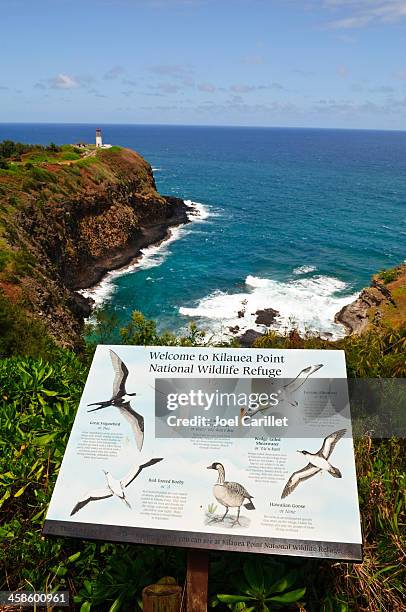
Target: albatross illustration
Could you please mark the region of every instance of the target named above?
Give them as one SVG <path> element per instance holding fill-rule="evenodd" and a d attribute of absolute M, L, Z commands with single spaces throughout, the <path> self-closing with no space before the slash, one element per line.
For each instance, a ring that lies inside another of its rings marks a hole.
<path fill-rule="evenodd" d="M 153 465 L 163 460 L 163 458 L 154 458 L 144 464 L 135 467 L 125 476 L 120 480 L 114 479 L 110 473 L 104 470 L 103 471 L 105 475 L 107 483 L 107 488 L 90 491 L 75 505 L 70 514 L 71 516 L 75 514 L 90 502 L 109 498 L 115 496 L 122 500 L 130 509 L 131 507 L 125 495 L 125 488 L 129 486 L 138 476 L 143 469 Z"/>
<path fill-rule="evenodd" d="M 284 385 L 277 391 L 278 396 L 278 403 L 286 402 L 293 406 L 298 406 L 298 402 L 292 397 L 306 382 L 313 374 L 323 367 L 323 364 L 316 364 L 305 368 L 300 371 L 295 378 L 288 383 Z M 241 417 L 246 416 L 252 417 L 259 412 L 267 410 L 270 406 L 259 406 L 255 408 L 248 407 L 241 409 L 240 414 Z"/>
<path fill-rule="evenodd" d="M 98 406 L 88 411 L 88 413 L 112 406 L 116 407 L 127 420 L 130 424 L 133 430 L 137 447 L 140 452 L 142 448 L 144 437 L 144 417 L 131 408 L 131 399 L 137 393 L 126 393 L 126 382 L 129 372 L 127 367 L 114 351 L 110 349 L 110 356 L 115 374 L 113 386 L 113 391 L 111 399 L 90 404 L 87 406 Z"/>
<path fill-rule="evenodd" d="M 233 526 L 237 524 L 240 525 L 239 519 L 241 506 L 243 505 L 244 500 L 248 500 L 248 503 L 244 504 L 244 507 L 249 510 L 254 510 L 255 506 L 252 502 L 252 497 L 242 485 L 238 483 L 225 481 L 225 470 L 224 465 L 218 462 L 214 462 L 213 464 L 207 467 L 207 469 L 215 469 L 218 473 L 218 479 L 213 488 L 213 494 L 217 501 L 226 508 L 226 512 L 220 520 L 219 522 L 223 522 L 227 515 L 230 507 L 238 507 L 238 512 L 236 520 L 233 522 Z"/>
<path fill-rule="evenodd" d="M 305 456 L 309 461 L 306 467 L 293 473 L 290 477 L 283 490 L 281 497 L 283 499 L 293 492 L 296 487 L 302 482 L 312 477 L 321 471 L 327 472 L 336 478 L 341 478 L 342 475 L 339 469 L 335 467 L 328 461 L 337 443 L 346 433 L 346 429 L 342 429 L 331 434 L 325 438 L 319 451 L 315 453 L 311 453 L 305 450 L 297 451 Z"/>

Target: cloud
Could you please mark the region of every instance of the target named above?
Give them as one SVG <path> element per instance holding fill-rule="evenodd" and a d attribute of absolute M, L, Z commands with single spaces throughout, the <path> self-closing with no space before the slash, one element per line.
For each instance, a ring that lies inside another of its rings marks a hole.
<path fill-rule="evenodd" d="M 256 91 L 266 90 L 273 89 L 282 90 L 285 88 L 281 84 L 277 83 L 273 83 L 269 85 L 257 85 L 241 84 L 237 84 L 230 86 L 230 91 L 239 94 L 248 93 Z"/>
<path fill-rule="evenodd" d="M 406 80 L 406 69 L 401 69 L 403 70 L 399 70 L 396 74 L 396 77 L 401 80 Z"/>
<path fill-rule="evenodd" d="M 126 71 L 124 67 L 120 65 L 116 65 L 111 68 L 105 73 L 103 78 L 106 80 L 113 80 L 118 78 L 126 73 Z"/>
<path fill-rule="evenodd" d="M 156 64 L 148 67 L 149 71 L 155 74 L 163 76 L 170 76 L 174 78 L 179 78 L 183 79 L 191 76 L 192 72 L 191 68 L 189 66 L 182 64 Z"/>
<path fill-rule="evenodd" d="M 299 69 L 295 69 L 294 68 L 293 73 L 306 78 L 309 77 L 315 76 L 316 73 L 315 72 Z"/>
<path fill-rule="evenodd" d="M 338 67 L 337 65 L 336 71 L 339 76 L 343 78 L 345 78 L 347 77 L 349 73 L 349 69 L 344 65 L 339 65 Z"/>
<path fill-rule="evenodd" d="M 47 79 L 43 79 L 34 84 L 34 88 L 41 90 L 50 89 L 67 90 L 71 90 L 76 89 L 83 86 L 88 86 L 94 82 L 94 78 L 90 75 L 75 76 L 64 73 L 59 73 L 55 76 L 51 77 Z"/>
<path fill-rule="evenodd" d="M 200 91 L 208 93 L 213 93 L 219 90 L 218 89 L 215 85 L 214 85 L 210 83 L 202 83 L 197 85 L 197 89 Z"/>
<path fill-rule="evenodd" d="M 389 94 L 394 93 L 394 88 L 390 86 L 380 85 L 382 86 L 377 86 L 369 88 L 368 92 L 373 93 Z"/>
<path fill-rule="evenodd" d="M 75 77 L 64 73 L 60 73 L 55 76 L 48 79 L 48 84 L 50 88 L 57 89 L 61 89 L 66 90 L 78 88 L 80 84 L 79 80 Z"/>
<path fill-rule="evenodd" d="M 138 85 L 136 81 L 129 79 L 125 79 L 127 78 L 121 80 L 122 84 L 125 85 L 132 87 L 137 87 Z"/>
<path fill-rule="evenodd" d="M 316 113 L 328 114 L 355 115 L 364 114 L 397 115 L 400 113 L 406 113 L 406 98 L 402 99 L 389 98 L 383 103 L 377 103 L 370 100 L 366 100 L 359 102 L 355 102 L 351 100 L 334 100 L 336 99 L 320 100 L 315 103 L 313 109 Z"/>
<path fill-rule="evenodd" d="M 169 82 L 165 82 L 163 83 L 159 83 L 156 87 L 161 93 L 172 94 L 178 93 L 184 89 L 183 85 L 179 84 L 180 83 Z"/>
<path fill-rule="evenodd" d="M 265 63 L 265 60 L 263 56 L 258 54 L 251 54 L 253 55 L 248 55 L 241 58 L 241 62 L 242 64 L 253 65 L 261 65 Z"/>
<path fill-rule="evenodd" d="M 10 89 L 6 86 L 0 85 L 0 90 L 4 91 Z"/>
<path fill-rule="evenodd" d="M 337 17 L 332 19 L 328 22 L 328 26 L 334 29 L 349 29 L 362 28 L 369 25 L 391 23 L 396 23 L 402 20 L 406 19 L 406 0 L 312 0 L 312 4 L 329 10 L 337 14 Z"/>
<path fill-rule="evenodd" d="M 88 93 L 95 96 L 96 97 L 103 98 L 107 98 L 107 96 L 101 93 L 97 90 L 93 88 L 88 90 Z"/>

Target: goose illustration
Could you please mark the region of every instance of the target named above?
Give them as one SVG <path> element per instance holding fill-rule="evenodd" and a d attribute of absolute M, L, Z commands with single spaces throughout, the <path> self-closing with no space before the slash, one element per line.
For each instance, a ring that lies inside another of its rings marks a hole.
<path fill-rule="evenodd" d="M 225 481 L 225 470 L 224 465 L 218 462 L 215 462 L 206 468 L 217 470 L 218 474 L 218 479 L 213 488 L 213 494 L 217 501 L 226 508 L 226 511 L 219 522 L 223 522 L 228 513 L 229 508 L 238 508 L 237 517 L 232 526 L 237 524 L 240 525 L 239 519 L 241 506 L 243 505 L 244 500 L 248 500 L 248 503 L 244 504 L 244 507 L 249 510 L 254 510 L 255 506 L 252 502 L 253 498 L 241 484 L 234 482 L 229 482 Z"/>
<path fill-rule="evenodd" d="M 300 483 L 312 477 L 321 471 L 327 472 L 336 478 L 342 478 L 342 474 L 338 468 L 334 466 L 328 461 L 337 443 L 346 433 L 347 429 L 342 429 L 334 432 L 325 438 L 321 447 L 318 452 L 314 453 L 305 450 L 297 451 L 305 456 L 309 462 L 306 467 L 293 473 L 290 477 L 283 490 L 281 497 L 283 499 L 293 492 Z"/>
<path fill-rule="evenodd" d="M 89 406 L 98 406 L 88 411 L 89 413 L 95 411 L 112 406 L 118 408 L 120 412 L 127 420 L 130 424 L 135 436 L 136 445 L 139 451 L 142 449 L 144 437 L 144 417 L 131 408 L 131 398 L 137 395 L 134 393 L 127 393 L 126 388 L 126 383 L 129 373 L 128 368 L 115 352 L 110 349 L 110 356 L 115 374 L 112 396 L 109 400 L 97 402 L 87 405 Z"/>
<path fill-rule="evenodd" d="M 115 479 L 109 472 L 103 470 L 106 478 L 107 488 L 90 491 L 75 505 L 70 514 L 71 517 L 89 503 L 93 501 L 97 501 L 115 496 L 124 502 L 129 509 L 131 507 L 125 495 L 125 488 L 129 486 L 138 476 L 142 470 L 163 460 L 163 458 L 154 458 L 146 463 L 134 468 L 125 476 L 120 480 Z"/>
<path fill-rule="evenodd" d="M 278 403 L 286 402 L 293 406 L 298 406 L 298 402 L 294 399 L 293 395 L 303 386 L 312 375 L 323 367 L 323 364 L 316 364 L 305 368 L 300 371 L 295 378 L 285 385 L 283 385 L 277 392 L 278 396 Z M 259 412 L 267 410 L 270 406 L 260 406 L 255 408 L 247 407 L 241 409 L 240 414 L 241 417 L 246 416 L 252 417 Z"/>

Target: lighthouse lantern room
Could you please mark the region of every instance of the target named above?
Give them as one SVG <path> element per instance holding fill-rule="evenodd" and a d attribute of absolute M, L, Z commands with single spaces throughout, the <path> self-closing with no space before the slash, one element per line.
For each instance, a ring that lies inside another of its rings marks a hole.
<path fill-rule="evenodd" d="M 102 141 L 102 133 L 100 128 L 97 128 L 96 131 L 96 146 L 97 148 L 101 148 L 103 146 Z"/>

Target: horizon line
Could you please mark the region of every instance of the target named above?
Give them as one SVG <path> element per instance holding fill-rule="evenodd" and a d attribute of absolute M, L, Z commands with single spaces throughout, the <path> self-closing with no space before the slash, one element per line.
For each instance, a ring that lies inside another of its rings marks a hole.
<path fill-rule="evenodd" d="M 105 122 L 65 122 L 33 121 L 22 121 L 8 122 L 0 121 L 0 126 L 7 125 L 42 125 L 65 126 L 98 126 L 102 125 L 107 126 L 161 127 L 209 128 L 217 128 L 221 129 L 225 128 L 242 129 L 254 129 L 295 130 L 322 130 L 349 131 L 392 132 L 406 133 L 406 128 L 366 128 L 362 127 L 358 128 L 350 127 L 333 127 L 301 126 L 282 126 L 262 125 L 210 124 L 197 124 L 167 123 L 121 123 L 115 122 L 111 123 Z"/>

